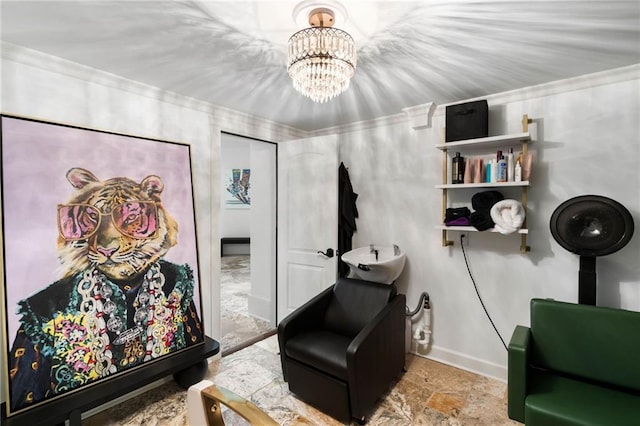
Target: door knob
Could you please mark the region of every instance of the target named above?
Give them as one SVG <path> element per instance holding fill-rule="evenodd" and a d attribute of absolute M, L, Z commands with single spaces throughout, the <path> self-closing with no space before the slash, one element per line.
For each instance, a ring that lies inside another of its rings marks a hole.
<path fill-rule="evenodd" d="M 326 252 L 318 251 L 316 252 L 323 255 L 329 258 L 332 258 L 334 255 L 334 249 L 330 248 L 326 249 Z"/>

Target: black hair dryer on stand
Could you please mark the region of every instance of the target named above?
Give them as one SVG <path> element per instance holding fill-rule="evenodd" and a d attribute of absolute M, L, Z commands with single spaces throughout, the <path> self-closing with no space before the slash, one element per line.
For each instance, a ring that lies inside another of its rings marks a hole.
<path fill-rule="evenodd" d="M 555 240 L 565 249 L 580 256 L 578 303 L 583 304 L 596 305 L 596 257 L 611 254 L 623 248 L 630 240 L 634 231 L 634 223 L 630 212 L 621 204 L 616 201 L 602 196 L 592 195 L 583 195 L 568 200 L 559 205 L 552 215 L 550 222 L 550 230 Z"/>

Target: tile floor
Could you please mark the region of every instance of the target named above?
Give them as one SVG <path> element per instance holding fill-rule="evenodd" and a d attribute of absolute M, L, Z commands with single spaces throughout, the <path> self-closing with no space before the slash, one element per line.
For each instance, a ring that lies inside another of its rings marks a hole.
<path fill-rule="evenodd" d="M 445 425 L 498 426 L 519 424 L 508 419 L 506 412 L 506 387 L 504 383 L 413 355 L 408 355 L 406 365 L 408 370 L 384 397 L 368 421 L 368 425 Z M 273 336 L 210 363 L 205 378 L 250 400 L 282 425 L 339 425 L 342 424 L 295 398 L 282 378 L 277 336 Z M 139 425 L 150 426 L 188 426 L 186 391 L 170 381 L 82 421 L 83 426 Z M 250 287 L 250 256 L 224 256 L 222 260 L 222 298 L 225 302 L 221 311 L 223 335 L 220 350 L 225 351 L 270 329 L 270 324 L 247 316 L 247 297 Z M 230 411 L 225 411 L 226 425 L 246 425 L 247 423 Z"/>
<path fill-rule="evenodd" d="M 221 324 L 222 336 L 220 340 L 221 351 L 224 352 L 232 349 L 274 328 L 269 322 L 248 315 L 248 298 L 251 289 L 250 276 L 250 256 L 244 255 L 229 255 L 221 258 Z"/>
<path fill-rule="evenodd" d="M 461 425 L 486 426 L 519 425 L 507 418 L 506 387 L 504 383 L 413 355 L 408 355 L 406 372 L 383 398 L 369 420 L 367 425 L 439 425 L 456 426 Z M 210 364 L 206 379 L 249 399 L 268 414 L 281 425 L 338 425 L 342 424 L 297 399 L 290 392 L 282 377 L 276 336 L 272 336 Z M 176 426 L 188 425 L 186 398 L 186 391 L 170 382 L 82 421 L 84 426 L 135 425 L 153 426 L 157 425 Z M 230 412 L 225 412 L 226 425 L 242 425 L 247 423 Z"/>

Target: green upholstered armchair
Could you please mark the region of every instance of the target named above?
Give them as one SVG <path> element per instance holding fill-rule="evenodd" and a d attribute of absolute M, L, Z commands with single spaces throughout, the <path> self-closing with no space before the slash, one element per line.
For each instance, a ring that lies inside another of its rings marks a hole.
<path fill-rule="evenodd" d="M 640 312 L 538 299 L 532 299 L 531 304 L 531 327 L 517 326 L 510 341 L 508 352 L 508 414 L 510 418 L 532 426 L 575 425 L 640 425 Z"/>

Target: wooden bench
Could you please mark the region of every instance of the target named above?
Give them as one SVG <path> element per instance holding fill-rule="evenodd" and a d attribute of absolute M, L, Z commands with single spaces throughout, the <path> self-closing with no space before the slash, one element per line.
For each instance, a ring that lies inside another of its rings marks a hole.
<path fill-rule="evenodd" d="M 224 247 L 225 245 L 229 245 L 250 244 L 250 238 L 248 237 L 224 237 L 222 238 L 221 239 L 221 245 L 220 249 L 221 257 L 225 256 L 224 255 Z"/>

